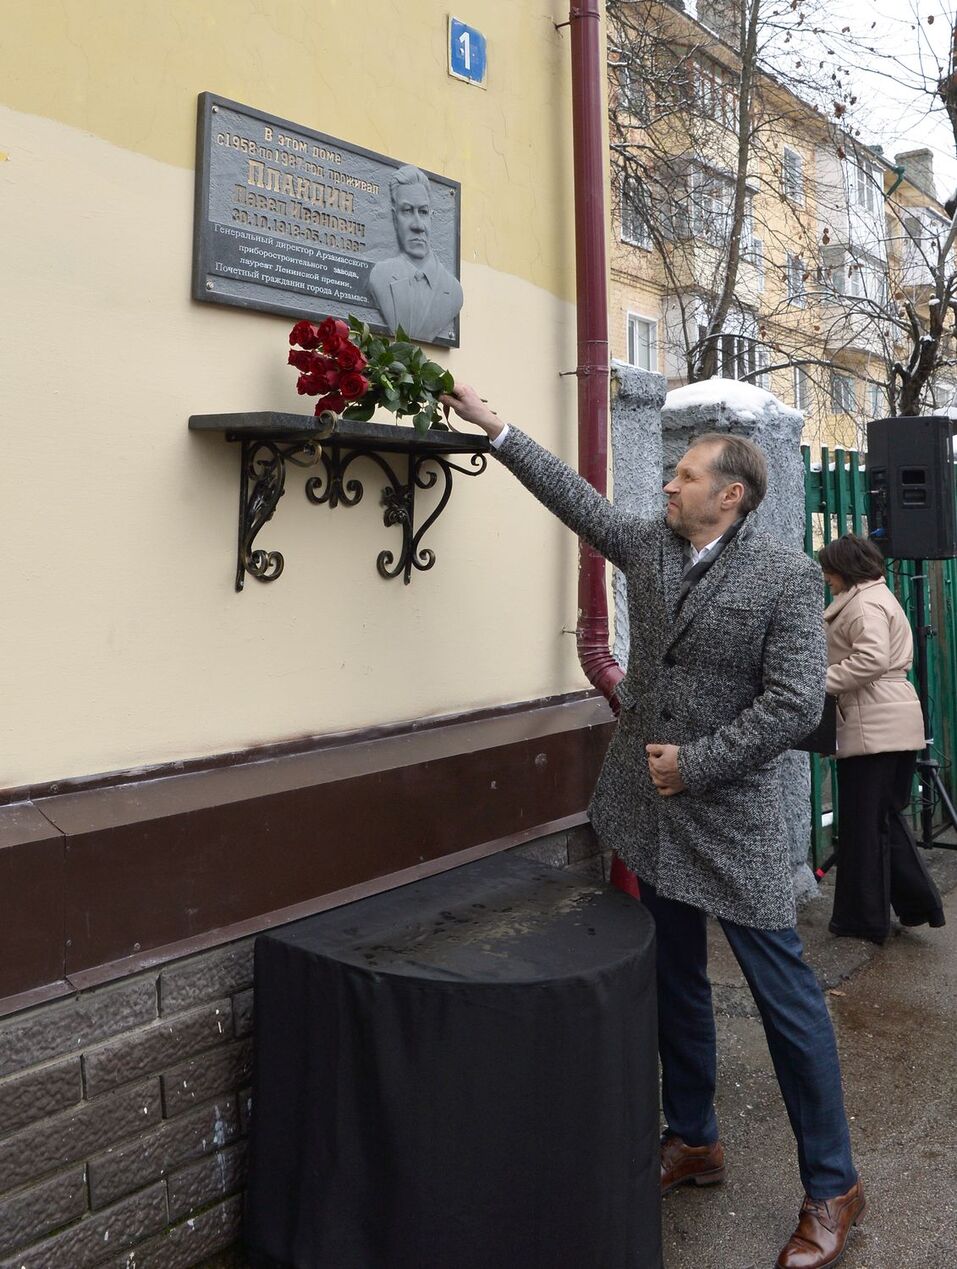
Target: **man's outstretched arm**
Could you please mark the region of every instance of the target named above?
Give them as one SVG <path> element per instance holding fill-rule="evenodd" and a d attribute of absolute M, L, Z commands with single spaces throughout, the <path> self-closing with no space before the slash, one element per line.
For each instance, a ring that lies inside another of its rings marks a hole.
<path fill-rule="evenodd" d="M 514 426 L 506 425 L 481 399 L 473 388 L 460 384 L 451 392 L 440 397 L 442 404 L 453 409 L 459 417 L 482 428 L 491 439 L 496 455 L 535 497 L 571 529 L 619 568 L 624 568 L 628 543 L 642 522 L 638 518 L 618 510 L 579 474 Z"/>

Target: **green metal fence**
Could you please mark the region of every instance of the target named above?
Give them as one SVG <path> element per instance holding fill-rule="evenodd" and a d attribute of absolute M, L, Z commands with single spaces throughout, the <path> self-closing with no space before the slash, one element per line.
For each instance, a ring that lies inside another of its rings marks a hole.
<path fill-rule="evenodd" d="M 954 758 L 957 753 L 957 560 L 928 561 L 927 603 L 935 636 L 928 645 L 930 728 L 944 783 L 951 797 L 955 797 Z M 867 533 L 867 484 L 862 455 L 853 450 L 821 448 L 820 466 L 812 465 L 810 448 L 802 447 L 805 475 L 805 550 L 813 557 L 819 547 L 846 532 Z M 811 858 L 814 866 L 819 868 L 835 847 L 836 780 L 833 760 L 812 755 L 812 817 Z M 913 587 L 914 562 L 889 560 L 886 579 L 915 626 Z"/>

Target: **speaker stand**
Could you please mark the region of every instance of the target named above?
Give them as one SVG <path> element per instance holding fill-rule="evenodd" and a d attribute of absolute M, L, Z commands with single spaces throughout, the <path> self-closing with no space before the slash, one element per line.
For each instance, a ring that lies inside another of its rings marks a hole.
<path fill-rule="evenodd" d="M 937 635 L 934 627 L 927 621 L 926 588 L 927 577 L 925 560 L 914 560 L 915 571 L 911 578 L 915 613 L 914 620 L 917 688 L 925 725 L 925 747 L 917 761 L 916 768 L 920 783 L 921 821 L 922 837 L 918 843 L 925 848 L 938 847 L 946 849 L 957 849 L 957 844 L 935 841 L 933 823 L 935 807 L 935 794 L 951 828 L 957 831 L 957 812 L 941 777 L 939 764 L 932 754 L 931 718 L 929 700 L 928 641 Z"/>

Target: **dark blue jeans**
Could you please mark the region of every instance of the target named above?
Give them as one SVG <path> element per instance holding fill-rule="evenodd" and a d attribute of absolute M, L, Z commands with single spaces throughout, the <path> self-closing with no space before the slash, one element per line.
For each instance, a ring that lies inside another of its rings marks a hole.
<path fill-rule="evenodd" d="M 750 988 L 763 1023 L 770 1054 L 797 1144 L 801 1179 L 808 1196 L 823 1200 L 845 1193 L 858 1179 L 852 1160 L 835 1038 L 824 998 L 811 968 L 803 961 L 801 941 L 795 929 L 766 930 L 719 921 Z M 656 921 L 659 1034 L 663 1108 L 668 1129 L 691 1145 L 710 1144 L 719 1138 L 714 1102 L 716 1075 L 716 1034 L 707 964 L 706 915 L 699 909 L 659 896 L 651 885 L 640 881 L 641 896 Z"/>

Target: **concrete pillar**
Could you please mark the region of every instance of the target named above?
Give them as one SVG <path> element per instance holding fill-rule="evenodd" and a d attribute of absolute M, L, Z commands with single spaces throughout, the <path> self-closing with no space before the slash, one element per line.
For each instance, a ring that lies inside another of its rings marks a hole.
<path fill-rule="evenodd" d="M 611 428 L 614 502 L 625 511 L 650 519 L 663 514 L 664 502 L 662 491 L 662 436 L 661 413 L 667 390 L 665 376 L 615 361 L 613 365 Z M 620 665 L 627 669 L 628 649 L 628 625 L 627 590 L 624 577 L 616 568 L 613 581 L 615 613 L 614 655 Z"/>

